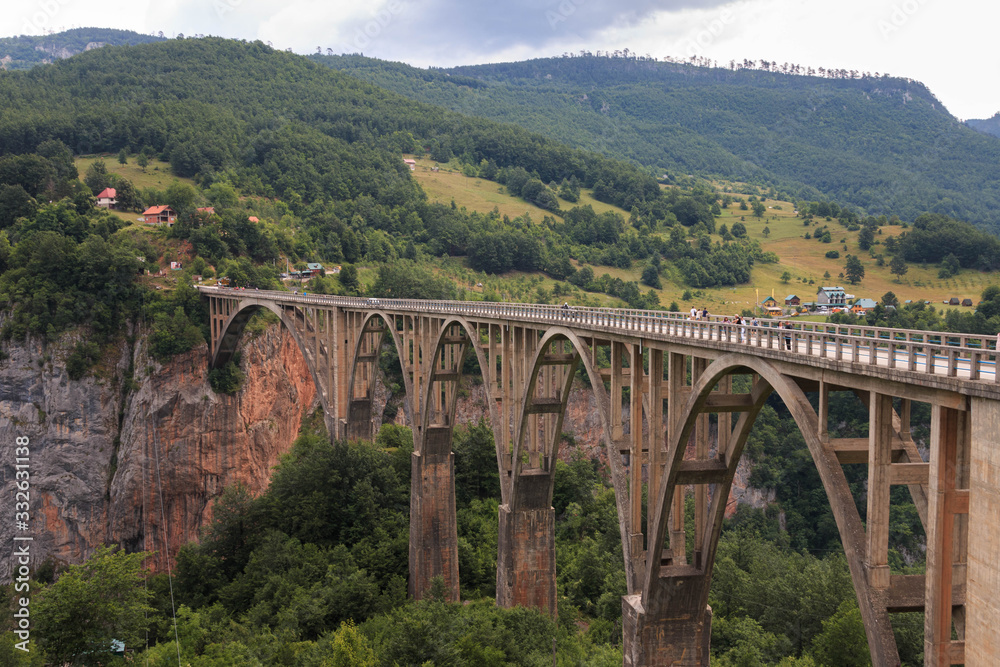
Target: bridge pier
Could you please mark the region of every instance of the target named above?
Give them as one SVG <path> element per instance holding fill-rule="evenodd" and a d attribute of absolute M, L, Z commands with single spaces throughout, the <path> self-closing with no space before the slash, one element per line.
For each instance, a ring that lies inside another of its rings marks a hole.
<path fill-rule="evenodd" d="M 968 665 L 989 664 L 1000 656 L 1000 598 L 997 593 L 1000 588 L 1000 449 L 996 444 L 1000 426 L 1000 403 L 988 399 L 972 398 L 972 408 L 969 522 L 976 529 L 968 531 L 967 617 L 966 624 L 965 660 Z"/>
<path fill-rule="evenodd" d="M 624 667 L 652 667 L 666 665 L 681 667 L 705 667 L 709 666 L 712 612 L 711 607 L 707 605 L 700 613 L 691 609 L 686 612 L 675 609 L 661 608 L 656 611 L 643 609 L 641 593 L 623 596 L 622 611 L 622 628 L 624 647 Z"/>
<path fill-rule="evenodd" d="M 459 600 L 458 548 L 454 467 L 454 456 L 451 450 L 451 428 L 430 428 L 426 434 L 421 452 L 412 453 L 409 561 L 409 595 L 415 599 L 425 598 L 430 593 L 433 578 L 441 576 L 445 585 L 445 599 L 451 601 Z"/>
<path fill-rule="evenodd" d="M 550 474 L 522 474 L 519 506 L 513 510 L 508 504 L 500 505 L 499 516 L 497 590 L 497 605 L 506 608 L 520 606 L 537 608 L 555 617 L 557 608 L 555 546 L 554 532 L 555 514 L 550 498 L 551 478 Z"/>

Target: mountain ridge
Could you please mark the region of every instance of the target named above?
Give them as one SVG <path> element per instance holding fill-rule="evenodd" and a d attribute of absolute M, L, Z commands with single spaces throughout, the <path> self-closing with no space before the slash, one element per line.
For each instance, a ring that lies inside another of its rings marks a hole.
<path fill-rule="evenodd" d="M 86 27 L 73 29 L 49 35 L 21 35 L 0 38 L 0 69 L 27 69 L 77 55 L 86 51 L 108 45 L 117 46 L 147 43 L 164 40 L 162 36 L 145 35 L 134 31 L 105 28 Z"/>
<path fill-rule="evenodd" d="M 826 198 L 853 205 L 870 214 L 897 214 L 909 220 L 926 211 L 948 214 L 994 230 L 1000 225 L 1000 143 L 961 124 L 921 82 L 895 77 L 827 78 L 753 69 L 731 70 L 648 60 L 583 56 L 428 70 L 357 56 L 310 56 L 314 60 L 418 100 L 465 113 L 511 122 L 576 147 L 584 147 L 657 170 L 753 183 L 794 200 Z"/>

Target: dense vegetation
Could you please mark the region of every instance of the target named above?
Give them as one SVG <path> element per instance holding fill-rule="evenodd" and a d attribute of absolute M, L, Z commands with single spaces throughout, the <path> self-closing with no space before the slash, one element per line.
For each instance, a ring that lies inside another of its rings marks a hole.
<path fill-rule="evenodd" d="M 162 40 L 164 35 L 156 37 L 125 30 L 102 28 L 76 28 L 55 34 L 45 35 L 24 35 L 0 38 L 0 58 L 8 57 L 11 59 L 5 64 L 4 69 L 27 69 L 44 63 L 82 53 L 91 44 L 102 45 L 133 45 Z"/>
<path fill-rule="evenodd" d="M 316 60 L 410 97 L 474 115 L 504 120 L 567 143 L 666 171 L 676 181 L 691 173 L 774 188 L 784 200 L 829 198 L 854 205 L 871 214 L 895 214 L 910 220 L 926 210 L 966 219 L 986 228 L 1000 226 L 1000 194 L 990 185 L 998 180 L 998 141 L 962 125 L 918 82 L 884 76 L 832 79 L 753 69 L 706 67 L 628 57 L 597 57 L 588 55 L 427 71 L 359 56 L 311 56 Z"/>
<path fill-rule="evenodd" d="M 559 614 L 555 622 L 532 610 L 501 610 L 494 608 L 499 483 L 491 428 L 483 422 L 457 428 L 454 441 L 461 587 L 464 606 L 443 603 L 440 588 L 425 602 L 406 600 L 409 474 L 412 437 L 407 428 L 383 424 L 376 444 L 329 442 L 318 417 L 307 422 L 299 439 L 274 473 L 268 492 L 253 498 L 242 486 L 225 490 L 199 543 L 183 547 L 178 557 L 171 589 L 163 573 L 143 584 L 138 558 L 101 550 L 83 567 L 71 567 L 38 592 L 37 626 L 59 630 L 37 635 L 48 658 L 91 664 L 106 657 L 92 650 L 112 637 L 129 637 L 145 665 L 174 664 L 178 650 L 171 621 L 175 606 L 182 661 L 197 667 L 220 664 L 334 665 L 451 664 L 552 665 L 553 640 L 559 665 L 620 665 L 620 618 L 624 576 L 614 494 L 600 465 L 579 456 L 557 464 L 555 494 Z M 710 603 L 713 608 L 713 663 L 730 665 L 868 665 L 863 629 L 830 509 L 799 433 L 776 398 L 765 408 L 746 446 L 762 488 L 776 490 L 776 503 L 762 511 L 743 506 L 729 523 L 720 543 Z M 892 568 L 897 573 L 920 572 L 920 525 L 904 488 L 893 497 Z M 835 394 L 830 413 L 836 437 L 856 437 L 865 427 L 866 410 L 852 394 Z M 922 621 L 916 615 L 898 615 L 894 622 L 904 664 L 920 665 Z M 106 616 L 100 625 L 67 622 L 108 598 L 110 587 L 115 591 L 110 603 L 132 612 Z M 864 514 L 864 471 L 847 470 Z M 918 409 L 914 421 L 919 427 L 928 417 Z M 10 647 L 0 643 L 0 659 L 10 654 Z"/>

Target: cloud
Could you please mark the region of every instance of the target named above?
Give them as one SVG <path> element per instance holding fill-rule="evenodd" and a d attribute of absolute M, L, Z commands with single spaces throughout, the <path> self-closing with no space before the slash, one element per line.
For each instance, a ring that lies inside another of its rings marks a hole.
<path fill-rule="evenodd" d="M 409 62 L 434 60 L 440 63 L 482 58 L 499 53 L 552 51 L 563 44 L 581 42 L 611 28 L 626 30 L 648 21 L 659 13 L 721 6 L 728 0 L 512 0 L 503 2 L 492 0 L 383 0 L 367 5 L 341 2 L 324 3 L 307 0 L 291 0 L 282 10 L 270 12 L 259 27 L 259 32 L 276 35 L 275 42 L 286 39 L 295 50 L 307 50 L 317 45 L 339 52 L 363 52 L 367 55 L 403 59 Z M 215 2 L 252 2 L 261 0 L 211 0 Z"/>
<path fill-rule="evenodd" d="M 497 51 L 513 46 L 543 47 L 554 42 L 588 37 L 611 26 L 624 27 L 634 26 L 658 12 L 723 5 L 723 0 L 513 0 L 506 2 L 491 0 L 472 0 L 464 2 L 449 0 L 425 0 L 408 3 L 410 21 L 399 25 L 398 34 L 412 39 L 425 38 L 446 40 L 453 48 Z"/>

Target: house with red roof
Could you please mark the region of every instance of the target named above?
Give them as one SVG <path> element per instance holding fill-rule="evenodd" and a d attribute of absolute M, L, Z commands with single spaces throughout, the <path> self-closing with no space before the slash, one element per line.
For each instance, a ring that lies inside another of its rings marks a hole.
<path fill-rule="evenodd" d="M 407 165 L 411 171 L 415 169 L 416 165 L 416 161 L 413 159 L 404 159 L 403 161 L 405 165 Z"/>
<path fill-rule="evenodd" d="M 157 225 L 164 224 L 171 226 L 176 220 L 176 212 L 167 205 L 159 205 L 150 207 L 143 212 L 144 221 L 148 224 L 153 224 Z"/>
<path fill-rule="evenodd" d="M 210 216 L 215 214 L 215 209 L 211 206 L 207 207 L 200 207 L 196 208 L 196 213 L 203 214 L 206 216 Z"/>
<path fill-rule="evenodd" d="M 113 209 L 117 203 L 116 196 L 116 189 L 108 187 L 101 191 L 97 196 L 97 207 L 108 209 Z"/>

